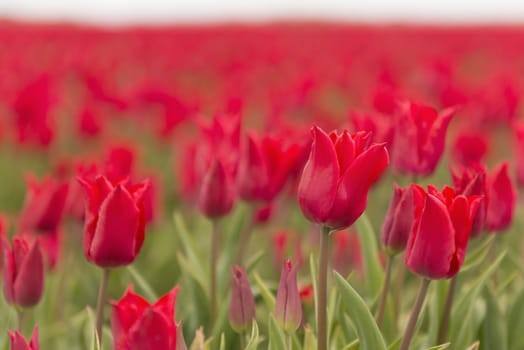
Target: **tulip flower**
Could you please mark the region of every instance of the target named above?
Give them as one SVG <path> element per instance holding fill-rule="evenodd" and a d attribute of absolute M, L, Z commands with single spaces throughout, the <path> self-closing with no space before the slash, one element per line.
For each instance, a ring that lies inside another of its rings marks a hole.
<path fill-rule="evenodd" d="M 329 135 L 316 126 L 312 128 L 313 142 L 309 159 L 303 171 L 298 188 L 298 198 L 301 209 L 305 216 L 311 221 L 319 223 L 334 229 L 342 229 L 354 223 L 364 211 L 367 203 L 367 194 L 370 188 L 378 179 L 389 163 L 388 153 L 384 144 L 374 144 L 367 148 L 369 134 L 360 132 L 351 136 L 347 130 L 340 134 L 333 132 Z"/>
<path fill-rule="evenodd" d="M 485 134 L 478 132 L 462 131 L 455 137 L 452 155 L 455 160 L 460 164 L 467 166 L 480 163 L 485 157 L 489 149 L 488 140 Z"/>
<path fill-rule="evenodd" d="M 473 221 L 479 206 L 482 197 L 457 194 L 453 188 L 445 186 L 441 193 L 434 187 L 429 185 L 427 194 L 420 186 L 412 185 L 414 191 L 418 191 L 422 197 L 423 201 L 415 201 L 415 218 L 406 250 L 405 261 L 407 266 L 411 271 L 429 279 L 451 278 L 459 271 L 464 259 Z"/>
<path fill-rule="evenodd" d="M 301 299 L 299 293 L 297 281 L 297 267 L 292 267 L 291 260 L 286 260 L 283 265 L 275 303 L 275 318 L 280 325 L 287 334 L 291 334 L 297 330 L 301 323 L 302 317 L 302 310 Z"/>
<path fill-rule="evenodd" d="M 487 178 L 486 170 L 483 166 L 477 165 L 472 165 L 472 166 L 454 171 L 451 171 L 454 186 L 457 194 L 462 194 L 466 196 L 476 195 L 482 197 L 477 211 L 472 224 L 471 233 L 470 237 L 475 238 L 481 234 L 485 226 L 489 197 L 488 199 Z"/>
<path fill-rule="evenodd" d="M 520 186 L 524 186 L 524 124 L 520 123 L 519 124 L 515 124 L 514 128 L 515 136 L 515 146 L 514 148 L 515 152 L 515 156 L 516 176 L 517 182 Z"/>
<path fill-rule="evenodd" d="M 508 228 L 512 224 L 517 199 L 517 195 L 515 187 L 509 175 L 508 169 L 509 165 L 506 161 L 498 166 L 493 171 L 493 173 L 488 176 L 488 196 L 489 200 L 488 204 L 486 222 L 486 228 L 492 231 L 500 232 Z"/>
<path fill-rule="evenodd" d="M 23 308 L 32 307 L 36 305 L 40 300 L 42 295 L 44 284 L 44 269 L 43 256 L 37 239 L 30 243 L 29 238 L 23 236 L 13 238 L 12 249 L 6 240 L 2 238 L 4 264 L 3 269 L 4 294 L 7 302 Z"/>
<path fill-rule="evenodd" d="M 414 191 L 413 187 L 409 186 L 405 188 L 401 188 L 395 184 L 393 197 L 387 211 L 382 228 L 381 241 L 383 245 L 388 253 L 394 255 L 404 250 L 407 244 L 413 223 L 414 217 L 415 201 L 423 200 L 418 191 Z"/>
<path fill-rule="evenodd" d="M 302 148 L 299 144 L 286 145 L 283 139 L 266 136 L 261 139 L 257 136 L 255 132 L 250 132 L 244 145 L 241 149 L 241 153 L 237 177 L 237 186 L 239 197 L 246 201 L 259 201 L 268 202 L 275 198 L 285 185 L 296 164 L 300 159 Z"/>
<path fill-rule="evenodd" d="M 35 326 L 31 339 L 28 344 L 22 333 L 18 331 L 14 332 L 8 331 L 9 336 L 11 345 L 10 350 L 40 350 L 38 335 L 38 326 Z"/>
<path fill-rule="evenodd" d="M 117 182 L 132 177 L 135 161 L 137 157 L 135 150 L 129 146 L 123 145 L 111 146 L 105 155 L 104 168 L 104 174 L 111 182 Z"/>
<path fill-rule="evenodd" d="M 52 177 L 46 177 L 40 182 L 30 175 L 26 180 L 28 188 L 23 208 L 20 214 L 20 231 L 35 231 L 40 233 L 53 232 L 57 230 L 63 215 L 68 192 L 68 183 Z"/>
<path fill-rule="evenodd" d="M 145 212 L 143 202 L 144 196 L 149 186 L 148 180 L 132 186 L 123 182 L 113 184 L 104 176 L 99 176 L 94 180 L 78 178 L 85 190 L 86 206 L 86 214 L 84 232 L 84 253 L 90 262 L 104 268 L 109 268 L 127 265 L 134 261 L 143 244 L 145 232 Z"/>
<path fill-rule="evenodd" d="M 146 300 L 133 292 L 132 286 L 129 286 L 123 297 L 118 302 L 112 302 L 111 326 L 113 337 L 114 349 L 123 350 L 178 350 L 177 341 L 179 345 L 182 342 L 176 337 L 180 334 L 178 330 L 179 326 L 175 322 L 175 309 L 176 299 L 179 288 L 175 287 L 168 293 L 160 298 L 156 303 L 152 305 Z"/>
<path fill-rule="evenodd" d="M 232 175 L 228 173 L 223 163 L 220 159 L 214 159 L 206 174 L 203 179 L 199 199 L 199 208 L 203 214 L 210 218 L 215 218 L 223 216 L 229 213 L 233 207 L 235 196 L 235 190 Z"/>
<path fill-rule="evenodd" d="M 446 132 L 454 112 L 454 108 L 448 108 L 439 113 L 433 108 L 429 106 L 419 105 L 409 102 L 401 104 L 395 125 L 395 133 L 391 156 L 393 169 L 397 173 L 427 176 L 432 174 L 436 168 L 444 150 Z"/>
<path fill-rule="evenodd" d="M 229 320 L 232 328 L 239 333 L 244 333 L 251 326 L 252 322 L 255 318 L 255 302 L 247 276 L 245 267 L 234 266 L 231 270 L 232 279 L 231 298 L 229 309 Z"/>

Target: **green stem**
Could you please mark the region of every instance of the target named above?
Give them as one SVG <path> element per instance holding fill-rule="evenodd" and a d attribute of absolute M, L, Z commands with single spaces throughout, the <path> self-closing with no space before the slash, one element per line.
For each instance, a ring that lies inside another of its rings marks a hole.
<path fill-rule="evenodd" d="M 393 303 L 394 313 L 395 327 L 397 327 L 398 323 L 399 316 L 402 309 L 402 291 L 404 279 L 405 271 L 405 265 L 401 262 L 397 262 L 397 270 L 395 279 L 395 283 L 393 293 Z"/>
<path fill-rule="evenodd" d="M 385 271 L 385 275 L 383 287 L 381 293 L 381 295 L 377 310 L 376 319 L 377 325 L 380 327 L 382 323 L 387 300 L 387 297 L 390 285 L 391 277 L 392 267 L 394 256 L 387 254 Z"/>
<path fill-rule="evenodd" d="M 217 312 L 217 266 L 219 251 L 220 240 L 220 236 L 218 220 L 213 220 L 212 225 L 213 225 L 212 234 L 211 248 L 210 265 L 210 312 L 211 328 L 213 327 L 216 320 Z"/>
<path fill-rule="evenodd" d="M 240 235 L 239 242 L 238 246 L 235 260 L 238 265 L 242 265 L 244 257 L 244 254 L 248 247 L 251 234 L 254 225 L 254 221 L 255 209 L 251 207 L 247 215 L 248 215 L 247 224 L 244 228 Z"/>
<path fill-rule="evenodd" d="M 320 235 L 320 253 L 319 260 L 318 283 L 318 294 L 317 317 L 317 350 L 327 350 L 327 280 L 328 266 L 329 244 L 329 235 L 330 229 L 323 225 Z"/>
<path fill-rule="evenodd" d="M 244 350 L 246 347 L 247 346 L 246 343 L 245 333 L 243 332 L 241 333 L 240 334 L 240 349 Z"/>
<path fill-rule="evenodd" d="M 16 307 L 17 319 L 17 330 L 22 333 L 23 329 L 23 325 L 25 313 L 23 309 L 18 307 Z"/>
<path fill-rule="evenodd" d="M 416 326 L 419 316 L 421 310 L 425 299 L 430 281 L 429 279 L 424 278 L 421 283 L 421 284 L 414 307 L 413 307 L 408 324 L 403 337 L 399 350 L 408 350 L 410 345 L 411 340 L 415 332 Z"/>
<path fill-rule="evenodd" d="M 438 339 L 438 344 L 442 344 L 446 341 L 448 328 L 449 328 L 449 321 L 455 292 L 457 281 L 458 274 L 451 279 L 449 286 L 443 313 L 441 321 L 439 326 Z"/>
<path fill-rule="evenodd" d="M 286 350 L 289 350 L 293 349 L 291 347 L 291 336 L 290 334 L 286 334 Z"/>
<path fill-rule="evenodd" d="M 98 336 L 100 347 L 102 344 L 102 328 L 104 317 L 104 308 L 106 300 L 107 294 L 107 287 L 109 278 L 109 274 L 110 270 L 108 269 L 103 269 L 103 273 L 102 278 L 100 285 L 97 304 L 96 313 L 96 331 Z"/>

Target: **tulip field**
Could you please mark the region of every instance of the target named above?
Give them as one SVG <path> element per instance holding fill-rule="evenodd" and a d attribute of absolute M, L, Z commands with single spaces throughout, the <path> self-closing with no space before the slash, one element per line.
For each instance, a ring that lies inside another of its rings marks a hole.
<path fill-rule="evenodd" d="M 521 198 L 524 176 L 524 27 L 359 25 L 316 23 L 231 24 L 112 28 L 0 20 L 0 264 L 3 295 L 0 299 L 0 350 L 226 350 L 230 349 L 313 350 L 524 350 L 524 203 Z"/>

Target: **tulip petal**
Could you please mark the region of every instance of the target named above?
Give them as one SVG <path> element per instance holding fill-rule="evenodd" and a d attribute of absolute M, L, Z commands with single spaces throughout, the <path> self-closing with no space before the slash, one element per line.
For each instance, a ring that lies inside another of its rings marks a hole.
<path fill-rule="evenodd" d="M 40 350 L 39 342 L 38 337 L 38 326 L 35 326 L 30 341 L 29 345 L 32 350 Z"/>
<path fill-rule="evenodd" d="M 135 246 L 140 223 L 139 218 L 140 212 L 135 203 L 130 193 L 120 183 L 108 196 L 101 205 L 100 212 L 94 236 L 89 251 L 89 258 L 99 266 L 108 267 L 113 267 L 125 265 L 132 262 L 136 256 Z"/>
<path fill-rule="evenodd" d="M 455 230 L 455 253 L 450 266 L 448 277 L 454 276 L 459 270 L 464 260 L 471 230 L 472 219 L 470 211 L 470 206 L 467 198 L 462 195 L 458 195 L 454 200 L 449 210 L 450 218 Z"/>
<path fill-rule="evenodd" d="M 258 200 L 265 195 L 263 190 L 267 189 L 269 181 L 267 166 L 263 157 L 259 140 L 254 133 L 249 133 L 247 137 L 247 142 L 242 149 L 238 169 L 237 179 L 238 181 L 237 185 L 239 196 L 245 200 Z"/>
<path fill-rule="evenodd" d="M 128 350 L 172 350 L 176 342 L 176 328 L 174 333 L 172 331 L 165 316 L 158 311 L 148 308 L 130 330 L 128 337 Z"/>
<path fill-rule="evenodd" d="M 4 236 L 1 238 L 2 242 L 3 264 L 3 283 L 4 295 L 8 303 L 14 303 L 14 284 L 16 273 L 16 265 L 13 252 Z"/>
<path fill-rule="evenodd" d="M 488 198 L 489 199 L 486 222 L 488 229 L 499 232 L 509 227 L 513 219 L 517 197 L 516 191 L 508 172 L 508 163 L 504 162 L 495 169 L 492 177 L 490 177 Z"/>
<path fill-rule="evenodd" d="M 315 125 L 312 130 L 313 140 L 310 156 L 303 170 L 298 187 L 298 200 L 303 213 L 309 220 L 320 223 L 325 222 L 332 208 L 339 177 L 340 168 L 334 146 L 328 135 L 322 130 Z"/>
<path fill-rule="evenodd" d="M 350 165 L 353 161 L 356 155 L 355 144 L 353 139 L 347 130 L 345 130 L 340 137 L 338 137 L 335 143 L 335 148 L 339 165 L 339 172 L 341 176 Z"/>
<path fill-rule="evenodd" d="M 131 328 L 139 318 L 150 305 L 146 300 L 139 295 L 134 293 L 131 286 L 129 286 L 124 295 L 117 303 L 112 302 L 111 326 L 114 342 L 114 349 L 123 349 L 129 332 Z"/>
<path fill-rule="evenodd" d="M 175 319 L 175 310 L 176 300 L 178 293 L 179 289 L 178 285 L 169 292 L 163 296 L 154 304 L 152 308 L 165 316 L 170 328 L 176 328 Z"/>
<path fill-rule="evenodd" d="M 8 331 L 9 336 L 11 344 L 11 350 L 38 350 L 38 348 L 34 349 L 32 349 L 30 345 L 27 342 L 21 333 L 17 331 L 15 332 Z"/>
<path fill-rule="evenodd" d="M 42 295 L 44 279 L 44 273 L 43 256 L 38 241 L 36 239 L 31 248 L 25 257 L 22 263 L 19 267 L 17 273 L 13 288 L 15 300 L 16 304 L 25 307 L 35 306 L 39 301 Z"/>

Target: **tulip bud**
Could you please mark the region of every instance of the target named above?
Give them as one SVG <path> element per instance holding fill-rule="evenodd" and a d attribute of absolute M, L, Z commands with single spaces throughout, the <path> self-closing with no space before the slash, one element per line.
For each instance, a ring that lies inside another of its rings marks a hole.
<path fill-rule="evenodd" d="M 22 334 L 18 331 L 14 332 L 8 331 L 9 336 L 11 345 L 10 350 L 40 350 L 38 336 L 38 326 L 35 326 L 32 336 L 28 344 L 26 340 Z"/>
<path fill-rule="evenodd" d="M 23 208 L 20 214 L 20 231 L 35 231 L 43 233 L 56 231 L 62 218 L 66 202 L 68 190 L 68 185 L 67 183 L 51 177 L 44 178 L 40 183 L 32 177 L 27 177 L 27 182 L 28 188 Z"/>
<path fill-rule="evenodd" d="M 300 325 L 302 318 L 302 308 L 300 295 L 298 290 L 297 277 L 297 267 L 292 267 L 290 260 L 286 260 L 283 265 L 275 304 L 275 318 L 287 334 L 290 334 L 296 331 Z"/>
<path fill-rule="evenodd" d="M 99 176 L 93 181 L 78 179 L 84 188 L 86 196 L 86 214 L 84 230 L 84 253 L 89 261 L 101 267 L 107 268 L 128 265 L 134 261 L 143 244 L 145 232 L 145 211 L 143 203 L 144 196 L 149 186 L 149 180 L 132 186 L 123 183 L 113 184 L 103 176 Z"/>
<path fill-rule="evenodd" d="M 524 186 L 524 124 L 520 123 L 519 124 L 515 124 L 514 128 L 515 136 L 515 143 L 514 147 L 516 172 L 517 183 L 521 186 Z"/>
<path fill-rule="evenodd" d="M 407 244 L 410 232 L 413 224 L 414 218 L 415 200 L 422 201 L 422 197 L 420 196 L 418 191 L 414 191 L 412 186 L 401 188 L 394 184 L 394 193 L 382 227 L 381 241 L 388 254 L 394 255 L 404 250 Z"/>
<path fill-rule="evenodd" d="M 222 161 L 218 159 L 214 159 L 204 177 L 200 191 L 199 202 L 199 207 L 203 214 L 210 218 L 217 218 L 228 214 L 233 207 L 235 197 L 233 179 L 227 172 Z"/>
<path fill-rule="evenodd" d="M 509 164 L 506 161 L 495 168 L 492 174 L 488 178 L 488 195 L 489 199 L 487 212 L 486 225 L 488 230 L 500 232 L 508 228 L 512 224 L 517 198 L 517 193 L 508 171 Z"/>
<path fill-rule="evenodd" d="M 175 307 L 178 287 L 173 288 L 170 292 L 163 296 L 153 305 L 139 295 L 134 293 L 131 286 L 129 286 L 123 297 L 117 302 L 112 302 L 111 326 L 113 335 L 114 349 L 137 350 L 173 350 L 177 349 L 177 336 L 179 333 L 178 327 L 175 321 Z"/>
<path fill-rule="evenodd" d="M 245 332 L 251 325 L 253 320 L 255 319 L 255 301 L 248 281 L 245 267 L 236 266 L 231 270 L 232 278 L 232 289 L 231 300 L 229 310 L 229 318 L 231 326 L 236 332 L 241 333 Z"/>
<path fill-rule="evenodd" d="M 378 179 L 389 163 L 388 152 L 383 144 L 374 144 L 367 148 L 369 134 L 361 133 L 350 135 L 347 130 L 340 135 L 333 131 L 329 136 L 322 130 L 315 125 L 312 129 L 313 141 L 309 159 L 304 168 L 298 188 L 298 200 L 303 214 L 311 221 L 325 225 L 333 229 L 342 229 L 354 223 L 364 211 L 367 203 L 367 195 L 370 188 Z"/>
<path fill-rule="evenodd" d="M 4 266 L 3 268 L 4 294 L 7 302 L 22 307 L 31 307 L 36 305 L 40 300 L 42 295 L 44 283 L 44 270 L 43 257 L 38 240 L 34 240 L 31 245 L 27 237 L 15 237 L 13 240 L 13 247 L 11 248 L 4 238 L 3 243 Z"/>
<path fill-rule="evenodd" d="M 422 201 L 415 201 L 415 218 L 406 249 L 405 260 L 406 265 L 411 271 L 429 279 L 450 278 L 457 274 L 463 262 L 471 230 L 471 226 L 481 198 L 477 196 L 471 196 L 457 195 L 451 187 L 445 187 L 441 193 L 434 187 L 429 185 L 427 194 L 420 186 L 412 185 L 414 191 L 418 191 L 422 197 Z"/>

